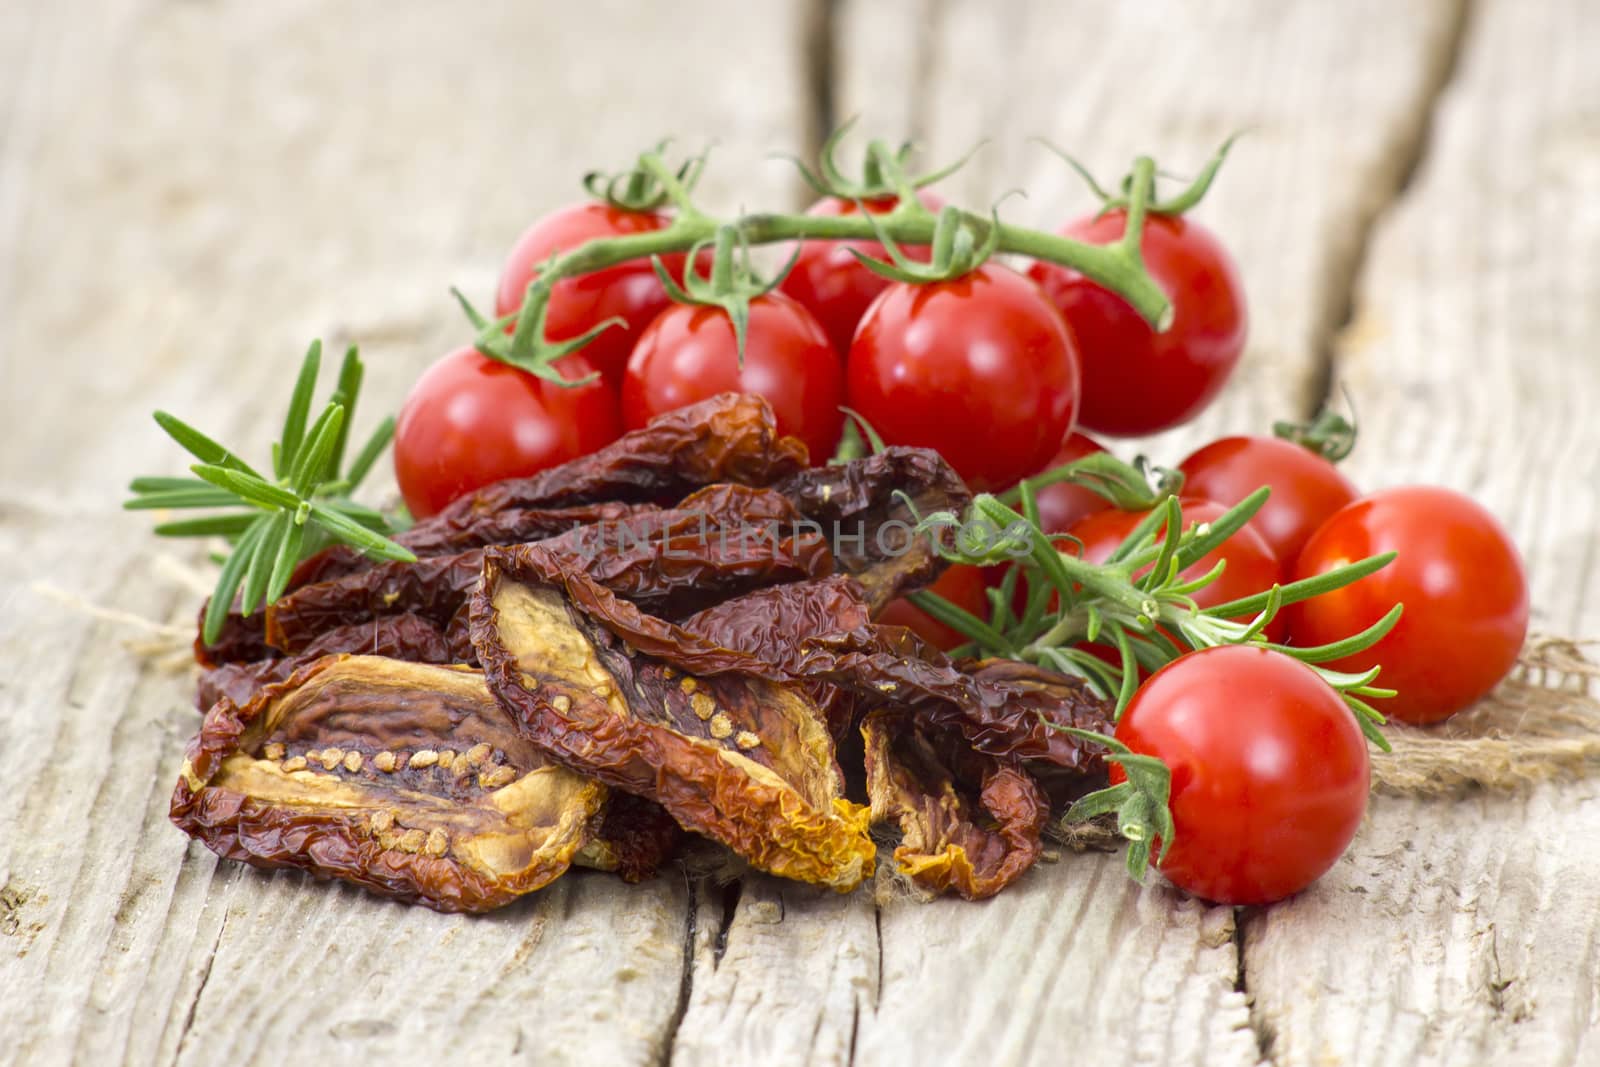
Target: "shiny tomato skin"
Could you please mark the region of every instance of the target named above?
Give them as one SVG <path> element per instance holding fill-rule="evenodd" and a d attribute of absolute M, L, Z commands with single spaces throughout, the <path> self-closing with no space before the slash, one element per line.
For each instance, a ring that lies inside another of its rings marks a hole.
<path fill-rule="evenodd" d="M 951 564 L 927 589 L 981 619 L 988 619 L 987 583 L 982 568 L 964 564 Z M 966 642 L 967 638 L 958 631 L 934 619 L 904 597 L 891 602 L 882 610 L 876 621 L 883 624 L 901 626 L 911 629 L 931 645 L 946 652 Z"/>
<path fill-rule="evenodd" d="M 1376 622 L 1398 602 L 1405 606 L 1397 626 L 1370 650 L 1326 665 L 1335 670 L 1361 672 L 1381 664 L 1377 686 L 1399 690 L 1397 697 L 1377 703 L 1382 713 L 1412 725 L 1438 722 L 1467 707 L 1490 691 L 1514 665 L 1526 636 L 1529 613 L 1528 587 L 1522 560 L 1504 528 L 1485 509 L 1463 494 L 1439 487 L 1402 487 L 1375 492 L 1337 512 L 1311 536 L 1294 567 L 1295 580 L 1321 574 L 1338 566 L 1390 550 L 1400 553 L 1393 563 L 1359 582 L 1288 607 L 1289 629 L 1297 646 L 1316 646 L 1347 638 Z"/>
<path fill-rule="evenodd" d="M 1213 400 L 1231 374 L 1243 350 L 1247 332 L 1247 315 L 1242 283 L 1233 260 L 1214 235 L 1198 223 L 1183 216 L 1154 215 L 1147 219 L 1140 246 L 1147 269 L 1172 302 L 1173 320 L 1168 330 L 1158 333 L 1120 297 L 1071 269 L 1039 261 L 1029 271 L 1062 313 L 1076 335 L 1083 364 L 1083 399 L 1078 421 L 1085 429 L 1113 436 L 1136 436 L 1165 430 L 1190 420 Z M 1061 230 L 1061 235 L 1099 245 L 1119 241 L 1125 229 L 1125 212 L 1115 211 L 1073 222 Z"/>
<path fill-rule="evenodd" d="M 611 382 L 617 381 L 640 331 L 672 302 L 647 259 L 632 261 L 554 283 L 549 303 L 546 329 L 549 340 L 560 341 L 576 337 L 611 317 L 621 317 L 627 325 L 606 330 L 580 351 Z M 598 201 L 568 205 L 538 220 L 518 238 L 503 267 L 496 298 L 496 316 L 506 316 L 521 307 L 527 287 L 553 253 L 568 251 L 590 240 L 642 234 L 665 228 L 672 220 L 660 213 L 627 211 Z M 681 278 L 685 257 L 681 254 L 662 256 L 664 266 L 676 277 Z"/>
<path fill-rule="evenodd" d="M 1353 839 L 1367 807 L 1371 764 L 1360 727 L 1337 693 L 1309 667 L 1279 652 L 1246 646 L 1222 646 L 1191 653 L 1156 672 L 1135 694 L 1114 733 L 1132 752 L 1159 757 L 1171 769 L 1174 840 L 1159 868 L 1168 880 L 1190 894 L 1218 904 L 1255 905 L 1275 902 L 1302 890 L 1331 868 Z M 1121 782 L 1125 774 L 1113 764 L 1110 780 Z"/>
<path fill-rule="evenodd" d="M 1235 436 L 1217 440 L 1192 453 L 1178 467 L 1185 474 L 1184 492 L 1231 507 L 1262 486 L 1271 487 L 1270 497 L 1249 523 L 1288 568 L 1292 566 L 1305 542 L 1326 519 L 1359 496 L 1359 490 L 1329 460 L 1300 445 L 1276 437 L 1258 436 Z"/>
<path fill-rule="evenodd" d="M 885 248 L 877 241 L 815 241 L 804 242 L 793 266 L 780 285 L 780 290 L 795 298 L 816 317 L 841 357 L 848 352 L 856 327 L 869 304 L 892 282 L 864 267 L 851 253 L 851 249 L 881 261 L 889 260 Z M 860 211 L 857 201 L 826 197 L 813 204 L 806 213 L 813 216 L 836 217 L 855 215 Z M 898 204 L 897 196 L 865 201 L 866 210 L 875 215 L 887 213 Z M 939 197 L 924 191 L 917 196 L 929 211 L 936 213 L 944 206 Z M 901 249 L 911 260 L 926 261 L 930 253 L 926 246 L 906 246 Z"/>
<path fill-rule="evenodd" d="M 1191 595 L 1200 608 L 1218 605 L 1268 590 L 1281 579 L 1282 565 L 1264 540 L 1247 525 L 1228 539 L 1215 551 L 1181 573 L 1184 580 L 1193 580 L 1205 575 L 1220 561 L 1227 563 L 1223 573 L 1210 584 Z M 1097 563 L 1105 562 L 1112 552 L 1144 518 L 1144 513 L 1110 509 L 1086 516 L 1071 527 L 1067 534 L 1083 543 L 1083 559 Z M 1212 501 L 1183 499 L 1181 503 L 1185 526 L 1216 520 L 1228 509 Z M 1283 617 L 1281 613 L 1265 627 L 1268 638 L 1277 641 L 1283 634 Z M 1071 541 L 1062 541 L 1064 551 L 1072 551 Z"/>
<path fill-rule="evenodd" d="M 1079 519 L 1111 507 L 1110 502 L 1103 496 L 1081 485 L 1069 483 L 1056 483 L 1039 489 L 1035 495 L 1042 530 L 1047 533 L 1064 533 Z M 1038 473 L 1073 462 L 1094 453 L 1107 451 L 1102 445 L 1082 433 L 1076 431 L 1068 435 L 1056 455 L 1046 462 Z"/>
<path fill-rule="evenodd" d="M 843 421 L 843 370 L 840 359 L 811 314 L 790 297 L 774 291 L 751 301 L 742 369 L 732 322 L 722 308 L 673 305 L 646 327 L 629 359 L 622 382 L 621 405 L 624 428 L 638 428 L 657 415 L 728 391 L 758 394 L 771 404 L 779 432 L 804 440 L 814 464 L 825 463 L 836 448 Z"/>
<path fill-rule="evenodd" d="M 464 347 L 449 354 L 427 369 L 413 386 L 399 413 L 393 447 L 396 478 L 411 515 L 419 519 L 434 514 L 468 491 L 508 478 L 523 477 L 592 452 L 620 436 L 616 393 L 603 379 L 570 388 L 546 381 Z M 580 353 L 560 360 L 557 365 L 568 380 L 582 379 L 594 370 Z"/>
<path fill-rule="evenodd" d="M 857 330 L 847 361 L 847 401 L 890 443 L 937 449 L 974 490 L 1001 490 L 1043 467 L 1073 427 L 1078 402 L 1079 378 L 1076 344 L 1061 316 L 1032 282 L 1009 268 L 990 262 L 959 278 L 930 284 L 891 284 L 868 309 Z"/>

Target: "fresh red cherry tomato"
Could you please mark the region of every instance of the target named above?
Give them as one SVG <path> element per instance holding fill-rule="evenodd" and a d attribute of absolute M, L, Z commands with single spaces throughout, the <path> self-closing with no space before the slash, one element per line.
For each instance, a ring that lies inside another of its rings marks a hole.
<path fill-rule="evenodd" d="M 1218 605 L 1268 590 L 1281 579 L 1281 565 L 1264 540 L 1247 525 L 1230 537 L 1216 550 L 1182 572 L 1182 580 L 1193 580 L 1205 575 L 1221 561 L 1227 565 L 1216 580 L 1191 595 L 1200 608 Z M 1144 513 L 1110 509 L 1091 514 L 1074 524 L 1067 533 L 1083 544 L 1083 558 L 1094 563 L 1103 563 L 1144 517 Z M 1184 499 L 1181 503 L 1185 526 L 1201 522 L 1213 522 L 1228 509 L 1211 501 Z M 1267 625 L 1266 634 L 1275 641 L 1282 635 L 1283 623 L 1281 614 Z"/>
<path fill-rule="evenodd" d="M 808 447 L 813 463 L 824 463 L 834 453 L 842 426 L 843 372 L 840 359 L 813 316 L 790 297 L 774 291 L 751 301 L 742 369 L 733 324 L 722 308 L 673 305 L 645 328 L 628 362 L 621 393 L 622 419 L 627 430 L 640 427 L 657 415 L 729 391 L 759 394 L 772 406 L 779 432 L 800 438 Z"/>
<path fill-rule="evenodd" d="M 964 564 L 952 564 L 927 589 L 981 619 L 988 619 L 987 585 L 982 568 Z M 958 631 L 932 618 L 906 598 L 891 601 L 882 611 L 877 619 L 879 623 L 908 627 L 936 648 L 949 651 L 969 640 Z"/>
<path fill-rule="evenodd" d="M 641 330 L 672 302 L 646 258 L 555 282 L 549 301 L 545 332 L 551 341 L 568 340 L 615 316 L 624 319 L 627 325 L 606 330 L 582 349 L 582 353 L 608 380 L 616 383 Z M 503 267 L 496 298 L 496 315 L 506 316 L 521 307 L 527 286 L 552 254 L 570 250 L 595 239 L 642 234 L 666 228 L 671 219 L 658 213 L 627 211 L 598 201 L 569 205 L 535 222 L 516 242 Z M 675 278 L 682 275 L 685 257 L 681 254 L 662 256 L 663 263 Z"/>
<path fill-rule="evenodd" d="M 858 327 L 847 362 L 848 402 L 890 443 L 936 449 L 975 490 L 1000 490 L 1041 469 L 1073 427 L 1079 394 L 1077 348 L 1061 316 L 1030 280 L 992 261 L 957 279 L 929 284 L 893 283 L 869 308 Z"/>
<path fill-rule="evenodd" d="M 1334 670 L 1360 672 L 1382 664 L 1377 685 L 1398 690 L 1398 697 L 1381 702 L 1380 711 L 1404 722 L 1422 724 L 1440 721 L 1472 704 L 1496 685 L 1515 663 L 1527 631 L 1530 604 L 1522 559 L 1504 529 L 1484 508 L 1460 493 L 1438 487 L 1408 487 L 1379 491 L 1336 512 L 1307 542 L 1294 569 L 1296 581 L 1377 554 L 1395 550 L 1399 556 L 1383 569 L 1355 583 L 1287 608 L 1288 624 L 1296 644 L 1309 647 L 1339 641 L 1374 624 L 1398 602 L 1405 607 L 1396 627 L 1370 650 L 1326 665 Z"/>
<path fill-rule="evenodd" d="M 1359 491 L 1329 460 L 1301 445 L 1278 438 L 1261 436 L 1235 436 L 1214 441 L 1187 457 L 1178 467 L 1185 474 L 1184 491 L 1231 507 L 1262 486 L 1269 486 L 1272 494 L 1250 522 L 1250 528 L 1260 534 L 1287 569 L 1292 566 L 1305 542 L 1329 516 L 1357 498 Z"/>
<path fill-rule="evenodd" d="M 875 297 L 892 283 L 866 268 L 850 253 L 852 249 L 875 259 L 887 261 L 888 255 L 882 244 L 874 241 L 818 241 L 805 242 L 780 288 L 812 312 L 841 356 L 848 352 L 858 322 Z M 857 201 L 828 197 L 813 204 L 806 213 L 813 216 L 836 217 L 858 214 L 860 208 Z M 865 201 L 867 211 L 875 215 L 888 213 L 900 202 L 894 196 Z M 919 192 L 918 198 L 930 212 L 937 213 L 943 206 L 941 199 L 929 192 Z M 930 253 L 926 246 L 906 246 L 901 249 L 911 260 L 926 261 Z"/>
<path fill-rule="evenodd" d="M 1219 904 L 1254 905 L 1280 900 L 1309 886 L 1336 862 L 1355 835 L 1367 806 L 1371 766 L 1361 728 L 1338 694 L 1309 667 L 1278 652 L 1245 646 L 1222 646 L 1191 653 L 1156 672 L 1137 692 L 1117 725 L 1115 737 L 1135 753 L 1157 757 L 1171 769 L 1172 844 L 1159 869 L 1171 882 L 1191 894 Z M 1125 780 L 1125 773 L 1114 764 L 1109 774 L 1113 784 Z"/>
<path fill-rule="evenodd" d="M 1063 313 L 1076 336 L 1083 365 L 1083 400 L 1078 420 L 1085 429 L 1114 436 L 1147 435 L 1179 425 L 1197 415 L 1220 391 L 1242 353 L 1248 328 L 1243 288 L 1231 257 L 1210 231 L 1184 216 L 1148 216 L 1140 245 L 1146 268 L 1172 302 L 1173 320 L 1167 331 L 1156 333 L 1124 299 L 1072 270 L 1040 261 L 1029 272 Z M 1074 221 L 1061 231 L 1064 236 L 1098 245 L 1120 240 L 1125 229 L 1125 211 Z"/>
<path fill-rule="evenodd" d="M 1045 533 L 1064 533 L 1079 519 L 1111 507 L 1110 502 L 1103 496 L 1081 485 L 1063 482 L 1049 485 L 1038 490 L 1035 495 L 1041 528 Z M 1040 472 L 1067 464 L 1094 453 L 1106 451 L 1103 446 L 1082 433 L 1070 433 L 1053 458 L 1045 463 Z"/>
<path fill-rule="evenodd" d="M 525 476 L 597 450 L 620 436 L 615 391 L 602 380 L 567 388 L 487 358 L 469 346 L 451 353 L 426 370 L 411 389 L 399 413 L 393 447 L 397 481 L 410 512 L 417 518 L 428 517 L 469 491 L 508 478 Z M 566 356 L 555 365 L 567 380 L 579 380 L 594 372 L 582 353 Z"/>

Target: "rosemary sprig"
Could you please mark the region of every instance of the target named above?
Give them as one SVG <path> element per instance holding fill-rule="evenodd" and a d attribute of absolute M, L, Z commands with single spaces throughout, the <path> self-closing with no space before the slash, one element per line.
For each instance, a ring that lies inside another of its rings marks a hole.
<path fill-rule="evenodd" d="M 208 643 L 216 641 L 236 596 L 244 616 L 283 594 L 298 563 L 331 542 L 344 543 L 384 559 L 414 561 L 413 553 L 385 537 L 397 528 L 396 520 L 350 499 L 394 436 L 394 418 L 384 418 L 345 470 L 341 471 L 364 368 L 355 346 L 346 351 L 335 390 L 317 420 L 308 423 L 321 361 L 321 341 L 312 343 L 298 373 L 279 440 L 271 446 L 271 479 L 258 472 L 238 455 L 179 418 L 158 410 L 154 417 L 160 427 L 199 461 L 191 466 L 194 477 L 140 477 L 131 481 L 128 510 L 226 509 L 200 517 L 159 523 L 154 529 L 162 536 L 221 537 L 231 543 L 205 614 L 201 637 Z"/>

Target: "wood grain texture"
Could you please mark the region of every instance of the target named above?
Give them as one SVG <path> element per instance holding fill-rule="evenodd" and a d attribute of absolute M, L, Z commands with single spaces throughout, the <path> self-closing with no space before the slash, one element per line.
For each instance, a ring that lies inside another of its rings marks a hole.
<path fill-rule="evenodd" d="M 1118 856 L 1066 854 L 987 904 L 836 897 L 756 875 L 731 888 L 670 874 L 640 888 L 581 873 L 486 920 L 439 916 L 306 879 L 219 863 L 166 824 L 166 800 L 193 724 L 187 677 L 158 671 L 128 640 L 152 635 L 66 603 L 49 591 L 186 629 L 199 596 L 181 577 L 193 561 L 110 507 L 130 474 L 179 469 L 180 457 L 146 419 L 159 404 L 251 449 L 270 439 L 290 372 L 311 336 L 360 341 L 370 361 L 365 426 L 464 333 L 445 286 L 487 297 L 501 256 L 527 220 L 576 194 L 577 170 L 622 159 L 664 133 L 722 143 L 704 192 L 718 207 L 796 202 L 797 184 L 765 152 L 804 146 L 817 102 L 816 4 L 433 4 L 343 5 L 36 0 L 0 5 L 0 506 L 0 915 L 0 1061 L 275 1062 L 298 1056 L 613 1063 L 1131 1062 L 1208 1064 L 1589 1062 L 1600 1056 L 1594 867 L 1600 804 L 1592 781 L 1450 803 L 1379 799 L 1351 854 L 1304 897 L 1237 917 L 1124 881 Z M 1600 304 L 1596 53 L 1600 27 L 1583 0 L 1529 6 L 1477 0 L 1456 68 L 1463 2 L 1049 4 L 1046 0 L 842 0 L 836 6 L 833 103 L 877 135 L 912 130 L 943 160 L 986 133 L 995 143 L 951 188 L 976 204 L 1025 183 L 1006 217 L 1048 225 L 1090 206 L 1064 167 L 1022 138 L 1046 134 L 1110 177 L 1138 150 L 1190 170 L 1232 129 L 1251 129 L 1201 214 L 1236 247 L 1253 305 L 1252 343 L 1237 380 L 1201 423 L 1148 444 L 1174 462 L 1202 435 L 1253 429 L 1310 404 L 1335 352 L 1368 434 L 1353 471 L 1368 484 L 1436 480 L 1475 492 L 1507 520 L 1528 552 L 1541 626 L 1600 633 L 1596 564 Z M 1359 314 L 1334 347 L 1359 272 Z"/>
<path fill-rule="evenodd" d="M 293 370 L 310 337 L 361 342 L 370 368 L 361 426 L 394 407 L 419 369 L 468 336 L 446 288 L 455 282 L 486 303 L 502 254 L 534 216 L 577 197 L 584 168 L 619 164 L 668 133 L 695 148 L 712 136 L 726 143 L 703 193 L 717 207 L 794 202 L 792 172 L 764 158 L 770 148 L 800 149 L 805 127 L 802 57 L 793 42 L 805 5 L 765 14 L 731 1 L 682 6 L 477 4 L 455 11 L 432 4 L 180 3 L 113 0 L 2 5 L 0 39 L 0 424 L 0 743 L 9 770 L 0 804 L 0 988 L 22 992 L 0 1016 L 0 1061 L 279 1062 L 289 1054 L 352 1058 L 537 1057 L 543 1062 L 656 1063 L 680 1010 L 690 896 L 680 876 L 637 888 L 585 873 L 485 921 L 392 906 L 353 891 L 222 864 L 172 830 L 165 811 L 185 740 L 197 725 L 188 676 L 156 673 L 122 642 L 131 631 L 41 593 L 42 580 L 80 601 L 190 627 L 199 595 L 155 562 L 174 551 L 115 505 L 132 474 L 181 471 L 182 455 L 148 420 L 157 405 L 185 415 L 229 443 L 258 452 L 275 432 Z M 601 40 L 625 23 L 640 45 L 628 62 L 598 62 Z M 661 49 L 682 15 L 718 31 Z M 723 75 L 709 87 L 691 72 L 715 68 Z"/>
<path fill-rule="evenodd" d="M 1600 400 L 1600 268 L 1600 215 L 1593 203 L 1600 180 L 1600 69 L 1580 58 L 1600 48 L 1600 19 L 1592 5 L 1576 2 L 1532 5 L 1486 0 L 1475 5 L 1459 68 L 1442 100 L 1417 177 L 1378 224 L 1360 283 L 1356 317 L 1337 344 L 1336 378 L 1349 384 L 1364 425 L 1352 472 L 1369 486 L 1431 481 L 1469 492 L 1504 520 L 1527 557 L 1537 628 L 1587 635 L 1600 632 L 1600 433 L 1592 414 Z M 1245 920 L 1245 973 L 1278 1064 L 1592 1063 L 1600 1056 L 1600 901 L 1593 872 L 1600 857 L 1600 795 L 1592 778 L 1511 797 L 1475 796 L 1435 804 L 1380 798 L 1350 854 L 1311 893 Z M 1336 929 L 1341 951 L 1324 949 Z"/>

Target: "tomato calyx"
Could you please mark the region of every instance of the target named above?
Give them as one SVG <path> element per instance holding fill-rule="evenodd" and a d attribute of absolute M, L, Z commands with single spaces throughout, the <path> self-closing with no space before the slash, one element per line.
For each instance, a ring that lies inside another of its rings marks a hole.
<path fill-rule="evenodd" d="M 652 267 L 671 298 L 679 304 L 722 308 L 734 327 L 739 366 L 743 365 L 752 301 L 775 290 L 793 266 L 799 255 L 798 246 L 786 265 L 770 279 L 761 279 L 750 262 L 749 247 L 736 226 L 724 224 L 718 227 L 713 238 L 693 245 L 685 268 L 683 285 L 677 282 L 659 256 L 651 256 Z M 711 265 L 704 278 L 695 271 L 701 252 L 710 247 L 712 254 Z"/>
<path fill-rule="evenodd" d="M 913 143 L 904 142 L 892 150 L 885 141 L 875 140 L 869 142 L 861 163 L 861 178 L 853 181 L 845 176 L 836 159 L 837 148 L 857 121 L 852 116 L 831 133 L 821 146 L 815 169 L 793 156 L 785 157 L 794 164 L 805 183 L 820 195 L 855 201 L 883 199 L 893 197 L 916 202 L 915 190 L 934 184 L 959 170 L 987 142 L 981 141 L 952 163 L 927 173 L 913 176 L 908 173 L 907 164 L 914 150 Z"/>
<path fill-rule="evenodd" d="M 585 190 L 596 199 L 618 209 L 635 212 L 650 212 L 675 204 L 678 192 L 691 193 L 704 171 L 710 151 L 709 144 L 702 152 L 683 161 L 672 174 L 673 185 L 663 182 L 656 170 L 637 165 L 615 172 L 596 170 L 587 172 L 581 180 Z M 656 146 L 653 155 L 664 158 L 669 142 L 663 141 Z"/>
<path fill-rule="evenodd" d="M 1313 418 L 1307 422 L 1277 421 L 1273 423 L 1273 434 L 1288 442 L 1300 445 L 1333 463 L 1337 463 L 1348 457 L 1356 445 L 1358 430 L 1356 423 L 1325 407 Z"/>
<path fill-rule="evenodd" d="M 894 215 L 878 216 L 863 212 L 889 257 L 889 261 L 879 260 L 854 247 L 848 251 L 862 266 L 891 281 L 926 284 L 952 280 L 970 273 L 986 262 L 999 246 L 1001 226 L 996 205 L 988 219 L 948 204 L 939 213 L 935 223 L 929 258 L 926 262 L 916 260 L 903 252 L 887 231 L 884 220 Z M 913 198 L 912 203 L 925 213 L 925 209 Z"/>
<path fill-rule="evenodd" d="M 1242 133 L 1236 132 L 1225 139 L 1213 155 L 1181 192 L 1166 199 L 1157 198 L 1152 184 L 1146 205 L 1148 213 L 1164 215 L 1181 215 L 1199 204 L 1210 189 L 1231 148 Z M 1045 139 L 1035 137 L 1034 141 L 1059 157 L 1073 169 L 1102 204 L 1099 214 L 1103 215 L 1113 211 L 1133 208 L 1141 179 L 1137 168 L 1122 178 L 1117 194 L 1105 189 L 1084 165 L 1064 150 Z M 1172 177 L 1162 172 L 1160 177 Z"/>
<path fill-rule="evenodd" d="M 626 320 L 618 316 L 610 317 L 577 336 L 561 342 L 543 340 L 552 289 L 537 280 L 529 285 L 521 311 L 496 319 L 490 319 L 482 314 L 459 289 L 452 287 L 451 292 L 468 320 L 478 332 L 474 347 L 484 356 L 564 387 L 574 387 L 588 384 L 599 377 L 598 372 L 568 380 L 555 365 L 558 360 L 579 350 L 608 329 L 627 326 Z M 541 339 L 536 345 L 522 335 L 526 333 Z M 523 349 L 518 348 L 518 338 L 524 339 Z M 506 334 L 514 324 L 515 334 Z"/>

